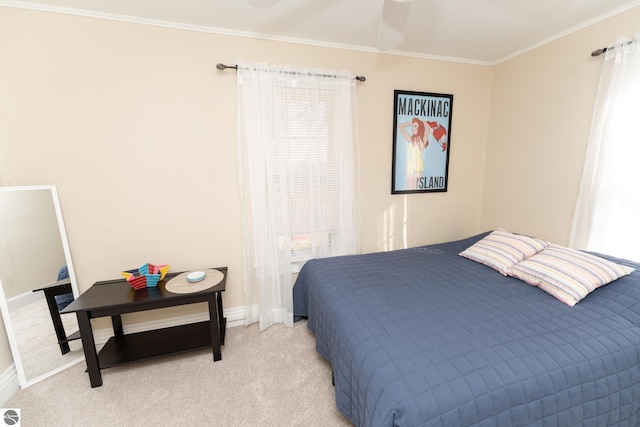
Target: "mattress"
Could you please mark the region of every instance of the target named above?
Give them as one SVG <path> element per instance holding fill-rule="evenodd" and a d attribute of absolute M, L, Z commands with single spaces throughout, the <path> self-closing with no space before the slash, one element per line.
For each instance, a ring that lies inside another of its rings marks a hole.
<path fill-rule="evenodd" d="M 308 326 L 315 334 L 317 351 L 330 363 L 333 370 L 337 407 L 358 426 L 539 426 L 599 425 L 640 426 L 640 265 L 610 257 L 603 257 L 637 268 L 633 273 L 595 291 L 572 308 L 535 287 L 457 255 L 487 233 L 461 240 L 389 252 L 311 260 L 301 270 L 294 287 L 294 315 L 308 317 Z"/>

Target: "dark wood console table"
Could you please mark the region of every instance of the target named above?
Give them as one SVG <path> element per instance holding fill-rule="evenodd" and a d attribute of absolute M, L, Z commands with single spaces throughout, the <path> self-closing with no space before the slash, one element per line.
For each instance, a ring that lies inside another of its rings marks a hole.
<path fill-rule="evenodd" d="M 43 292 L 46 300 L 62 356 L 70 351 L 69 342 L 80 338 L 79 330 L 67 336 L 60 314 L 55 297 L 61 295 L 72 293 L 72 289 L 70 279 L 67 278 L 62 280 L 50 283 L 40 288 L 33 290 L 33 292 Z"/>
<path fill-rule="evenodd" d="M 212 346 L 213 362 L 221 360 L 221 346 L 224 342 L 226 320 L 223 316 L 223 310 L 221 294 L 226 288 L 227 267 L 215 268 L 223 273 L 222 281 L 209 289 L 191 293 L 173 293 L 166 290 L 165 286 L 168 281 L 181 273 L 169 273 L 156 287 L 134 290 L 125 279 L 97 282 L 62 311 L 62 313 L 76 313 L 78 321 L 91 387 L 98 387 L 102 385 L 101 369 L 138 361 Z M 121 314 L 176 306 L 208 301 L 209 321 L 171 327 L 124 335 Z M 114 334 L 97 354 L 90 319 L 111 316 Z"/>

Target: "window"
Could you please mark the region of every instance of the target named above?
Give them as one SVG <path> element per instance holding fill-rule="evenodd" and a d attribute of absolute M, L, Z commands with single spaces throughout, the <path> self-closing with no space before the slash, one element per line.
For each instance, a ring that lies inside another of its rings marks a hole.
<path fill-rule="evenodd" d="M 637 196 L 637 184 L 640 180 L 640 170 L 637 166 L 637 160 L 640 156 L 640 131 L 636 123 L 640 113 L 640 35 L 633 40 L 620 38 L 607 49 L 599 86 L 580 193 L 574 216 L 570 243 L 575 247 L 640 261 L 640 226 L 637 219 L 640 215 L 640 200 Z"/>
<path fill-rule="evenodd" d="M 334 120 L 333 95 L 332 91 L 323 91 L 321 99 L 316 102 L 304 100 L 295 100 L 286 102 L 287 134 L 278 139 L 278 149 L 272 152 L 274 163 L 281 161 L 280 157 L 286 158 L 287 167 L 274 169 L 271 178 L 277 205 L 287 205 L 287 215 L 278 215 L 278 225 L 280 245 L 283 250 L 290 250 L 293 262 L 299 263 L 307 260 L 320 248 L 326 248 L 326 255 L 333 254 L 335 247 L 333 238 L 339 231 L 338 202 L 338 180 L 337 143 L 333 126 Z M 290 96 L 297 97 L 296 89 L 292 89 Z"/>

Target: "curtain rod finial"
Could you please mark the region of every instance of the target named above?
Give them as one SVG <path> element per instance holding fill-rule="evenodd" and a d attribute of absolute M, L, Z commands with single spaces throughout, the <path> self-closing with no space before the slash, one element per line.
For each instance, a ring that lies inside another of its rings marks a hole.
<path fill-rule="evenodd" d="M 591 56 L 598 56 L 606 52 L 607 50 L 607 48 L 601 48 L 594 50 L 591 54 Z"/>

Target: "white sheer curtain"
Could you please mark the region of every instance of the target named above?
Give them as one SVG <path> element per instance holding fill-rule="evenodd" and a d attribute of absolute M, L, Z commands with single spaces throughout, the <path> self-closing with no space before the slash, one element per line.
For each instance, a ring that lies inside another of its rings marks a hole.
<path fill-rule="evenodd" d="M 276 323 L 293 324 L 292 275 L 307 259 L 357 253 L 359 240 L 358 227 L 359 223 L 357 190 L 358 168 L 355 104 L 355 77 L 352 73 L 245 63 L 238 60 L 238 157 L 243 216 L 244 254 L 244 287 L 247 325 L 259 321 L 261 331 Z"/>
<path fill-rule="evenodd" d="M 637 123 L 640 118 L 640 34 L 636 34 L 633 40 L 620 38 L 607 49 L 599 86 L 580 192 L 573 220 L 570 244 L 575 247 L 640 261 L 640 199 L 638 188 L 640 181 L 640 128 Z"/>

